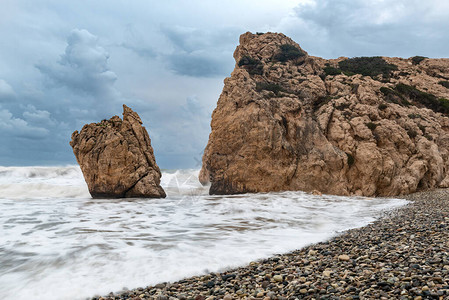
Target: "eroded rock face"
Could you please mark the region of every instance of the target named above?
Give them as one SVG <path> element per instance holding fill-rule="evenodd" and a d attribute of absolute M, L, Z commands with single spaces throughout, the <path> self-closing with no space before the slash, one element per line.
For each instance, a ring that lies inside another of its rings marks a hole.
<path fill-rule="evenodd" d="M 108 120 L 104 120 L 99 123 L 86 124 L 79 133 L 75 131 L 72 135 L 71 146 L 82 171 L 92 197 L 136 197 L 163 198 L 167 196 L 160 185 L 161 172 L 156 163 L 149 136 L 139 116 L 127 106 L 123 104 L 123 121 L 117 115 Z"/>
<path fill-rule="evenodd" d="M 324 193 L 342 195 L 389 196 L 411 193 L 419 190 L 449 186 L 449 59 L 399 58 L 375 58 L 353 59 L 341 58 L 329 60 L 310 56 L 289 38 L 282 34 L 268 33 L 260 35 L 245 33 L 240 38 L 240 44 L 234 52 L 236 66 L 230 78 L 226 78 L 223 90 L 212 116 L 211 131 L 208 144 L 205 150 L 200 178 L 201 183 L 211 182 L 210 194 L 224 194 L 291 190 L 318 191 Z"/>

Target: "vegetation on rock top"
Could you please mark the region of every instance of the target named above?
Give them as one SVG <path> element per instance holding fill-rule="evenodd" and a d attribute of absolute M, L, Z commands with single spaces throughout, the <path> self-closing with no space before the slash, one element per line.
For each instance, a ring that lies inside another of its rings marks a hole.
<path fill-rule="evenodd" d="M 389 78 L 392 71 L 398 70 L 397 66 L 393 64 L 389 64 L 381 57 L 356 57 L 354 58 L 347 59 L 339 62 L 339 66 L 342 71 L 347 75 L 362 74 L 360 75 L 375 77 L 379 75 Z"/>
<path fill-rule="evenodd" d="M 422 61 L 428 58 L 429 57 L 419 56 L 413 56 L 415 57 L 411 57 L 412 63 L 415 65 L 419 64 Z"/>
<path fill-rule="evenodd" d="M 280 51 L 273 56 L 273 61 L 286 62 L 292 60 L 294 60 L 303 56 L 305 56 L 305 53 L 303 52 L 295 46 L 288 44 L 284 44 L 280 46 Z"/>
<path fill-rule="evenodd" d="M 343 72 L 342 71 L 341 69 L 330 66 L 325 66 L 327 67 L 323 68 L 324 71 L 327 77 L 327 75 L 333 76 L 331 75 L 339 75 Z"/>

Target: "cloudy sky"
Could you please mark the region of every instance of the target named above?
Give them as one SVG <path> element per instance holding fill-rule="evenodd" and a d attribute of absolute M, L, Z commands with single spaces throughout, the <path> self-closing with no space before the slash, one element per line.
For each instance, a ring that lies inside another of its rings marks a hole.
<path fill-rule="evenodd" d="M 167 0 L 163 1 L 143 0 L 82 0 L 72 1 L 50 0 L 1 0 L 0 23 L 0 165 L 63 165 L 76 163 L 68 142 L 73 131 L 81 129 L 82 125 L 121 114 L 123 102 L 138 112 L 150 134 L 160 168 L 197 168 L 210 131 L 210 117 L 223 86 L 223 79 L 230 75 L 235 63 L 232 56 L 240 34 L 246 32 L 283 32 L 301 45 L 309 54 L 328 58 L 378 55 L 406 57 L 421 55 L 432 57 L 449 57 L 449 0 L 281 0 L 230 0 L 226 1 L 204 0 Z"/>

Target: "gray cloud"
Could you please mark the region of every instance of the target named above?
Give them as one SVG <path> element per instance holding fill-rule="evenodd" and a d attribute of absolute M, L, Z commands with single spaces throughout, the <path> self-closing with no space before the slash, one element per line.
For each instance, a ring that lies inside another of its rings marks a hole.
<path fill-rule="evenodd" d="M 208 109 L 203 106 L 195 94 L 186 98 L 181 105 L 173 108 L 168 114 L 165 107 L 158 112 L 168 117 L 154 122 L 156 132 L 163 132 L 159 128 L 164 130 L 162 135 L 152 135 L 153 139 L 159 147 L 159 157 L 165 161 L 164 165 L 168 168 L 185 167 L 194 167 L 199 168 L 198 162 L 201 160 L 201 154 L 207 142 L 207 138 L 210 130 L 209 122 L 211 113 Z M 172 158 L 176 158 L 174 162 Z"/>
<path fill-rule="evenodd" d="M 154 35 L 150 34 L 141 28 L 137 26 L 133 23 L 128 23 L 124 29 L 124 37 L 122 42 L 118 44 L 118 46 L 131 51 L 143 58 L 148 59 L 152 59 L 157 58 L 161 46 L 159 41 L 155 40 L 152 41 L 153 43 L 151 43 L 151 39 Z M 158 44 L 159 51 L 152 46 L 154 42 Z"/>
<path fill-rule="evenodd" d="M 223 49 L 234 50 L 229 48 L 239 40 L 237 39 L 243 28 L 230 27 L 209 29 L 199 29 L 194 27 L 176 26 L 169 26 L 165 25 L 161 27 L 161 32 L 167 37 L 174 47 L 176 49 L 189 53 L 204 49 Z"/>
<path fill-rule="evenodd" d="M 39 64 L 35 66 L 53 82 L 53 87 L 64 86 L 72 91 L 80 93 L 83 95 L 91 95 L 98 98 L 104 99 L 109 98 L 113 99 L 117 97 L 117 92 L 113 86 L 117 79 L 117 75 L 109 69 L 108 64 L 109 55 L 107 51 L 98 44 L 99 40 L 96 36 L 85 30 L 74 29 L 71 33 L 67 40 L 68 44 L 60 60 L 55 64 Z"/>
<path fill-rule="evenodd" d="M 134 45 L 129 43 L 124 42 L 119 45 L 124 48 L 132 51 L 138 55 L 145 58 L 153 58 L 157 57 L 157 54 L 155 50 L 149 47 L 143 47 L 138 45 Z"/>
<path fill-rule="evenodd" d="M 155 59 L 165 63 L 168 69 L 178 75 L 196 77 L 225 76 L 231 71 L 233 64 L 232 56 L 229 55 L 235 46 L 238 37 L 242 30 L 233 27 L 223 28 L 218 28 L 213 30 L 201 29 L 176 25 L 161 25 L 158 33 L 166 39 L 155 48 L 154 45 L 148 44 L 147 40 L 138 28 L 128 24 L 125 31 L 127 40 L 118 46 L 133 52 L 142 58 L 151 60 Z"/>
<path fill-rule="evenodd" d="M 204 53 L 202 50 L 197 52 L 189 53 L 180 53 L 167 56 L 169 63 L 171 69 L 175 72 L 180 75 L 184 75 L 198 77 L 204 77 L 222 75 L 226 74 L 229 69 L 229 64 L 223 64 L 223 59 L 220 57 L 214 57 L 214 53 Z"/>
<path fill-rule="evenodd" d="M 232 52 L 241 30 L 232 27 L 228 28 L 218 28 L 214 30 L 208 30 L 179 26 L 162 26 L 161 31 L 169 41 L 173 49 L 170 54 L 161 54 L 162 58 L 168 62 L 169 68 L 179 75 L 184 75 L 198 77 L 221 76 L 225 76 L 232 70 L 233 64 L 233 59 L 228 55 Z"/>
<path fill-rule="evenodd" d="M 52 126 L 56 125 L 56 123 L 51 117 L 51 113 L 45 110 L 41 110 L 35 109 L 37 108 L 32 105 L 27 105 L 26 109 L 23 113 L 23 116 L 26 121 L 31 123 L 36 124 L 47 126 Z"/>
<path fill-rule="evenodd" d="M 449 10 L 449 5 L 437 0 L 426 1 L 410 0 L 383 1 L 345 0 L 321 0 L 299 5 L 295 10 L 298 17 L 303 23 L 303 28 L 308 30 L 300 30 L 295 34 L 301 43 L 301 37 L 314 44 L 314 49 L 305 49 L 311 50 L 317 55 L 322 55 L 328 57 L 343 56 L 365 56 L 374 55 L 410 57 L 417 54 L 436 57 L 447 56 L 446 46 L 449 42 L 449 37 L 445 29 L 449 26 L 449 20 L 445 11 Z"/>
<path fill-rule="evenodd" d="M 0 131 L 2 137 L 16 137 L 30 139 L 41 139 L 47 137 L 49 133 L 49 130 L 45 128 L 32 126 L 26 121 L 20 118 L 14 117 L 12 113 L 8 110 L 0 107 Z"/>
<path fill-rule="evenodd" d="M 14 98 L 16 94 L 12 87 L 4 80 L 2 79 L 0 79 L 0 102 L 5 102 Z"/>

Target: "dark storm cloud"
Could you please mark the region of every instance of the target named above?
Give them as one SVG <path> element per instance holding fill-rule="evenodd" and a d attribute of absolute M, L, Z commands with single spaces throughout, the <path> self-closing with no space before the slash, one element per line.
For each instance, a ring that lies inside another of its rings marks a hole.
<path fill-rule="evenodd" d="M 433 0 L 429 1 L 406 0 L 390 1 L 339 0 L 321 0 L 298 6 L 296 10 L 297 16 L 304 22 L 303 31 L 298 36 L 309 36 L 304 39 L 313 38 L 314 45 L 321 48 L 313 49 L 316 55 L 323 55 L 328 57 L 343 56 L 366 56 L 370 55 L 399 56 L 407 57 L 420 54 L 435 57 L 448 56 L 446 44 L 449 44 L 449 36 L 445 30 L 449 25 L 449 20 L 446 13 L 441 11 L 448 10 L 449 6 L 442 1 Z"/>

